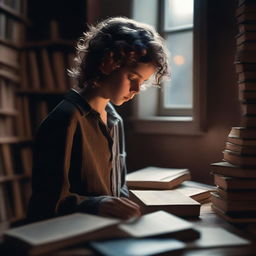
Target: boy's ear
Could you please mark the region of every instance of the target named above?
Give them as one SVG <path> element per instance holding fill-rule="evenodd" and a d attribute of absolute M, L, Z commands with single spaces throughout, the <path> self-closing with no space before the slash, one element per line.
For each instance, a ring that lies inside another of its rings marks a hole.
<path fill-rule="evenodd" d="M 107 53 L 103 60 L 102 64 L 100 65 L 100 69 L 103 74 L 107 75 L 111 74 L 110 73 L 121 66 L 117 64 L 117 63 L 113 58 L 113 52 L 108 52 L 110 53 Z"/>

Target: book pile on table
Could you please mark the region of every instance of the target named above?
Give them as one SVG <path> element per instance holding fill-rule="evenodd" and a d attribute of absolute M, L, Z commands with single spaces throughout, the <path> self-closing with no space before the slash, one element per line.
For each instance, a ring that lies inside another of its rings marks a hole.
<path fill-rule="evenodd" d="M 200 213 L 200 209 L 201 203 L 209 202 L 210 198 L 210 192 L 215 191 L 215 187 L 208 185 L 192 181 L 190 181 L 191 176 L 189 169 L 179 169 L 155 167 L 147 167 L 128 174 L 127 177 L 127 184 L 130 190 L 130 199 L 139 204 L 142 210 L 142 213 L 147 213 L 159 210 L 163 210 L 181 217 L 198 217 Z"/>
<path fill-rule="evenodd" d="M 247 0 L 239 0 L 236 12 L 239 33 L 236 38 L 237 48 L 235 63 L 238 76 L 238 81 L 239 99 L 241 103 L 242 115 L 242 122 L 241 127 L 232 127 L 227 139 L 226 147 L 223 153 L 225 162 L 215 163 L 211 165 L 211 171 L 213 171 L 215 183 L 218 187 L 217 192 L 212 194 L 213 209 L 224 218 L 231 222 L 256 222 L 256 2 Z"/>

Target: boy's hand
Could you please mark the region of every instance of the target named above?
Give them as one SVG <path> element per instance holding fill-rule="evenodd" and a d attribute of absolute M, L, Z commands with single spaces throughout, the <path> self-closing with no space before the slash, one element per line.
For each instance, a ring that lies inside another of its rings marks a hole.
<path fill-rule="evenodd" d="M 99 215 L 109 217 L 113 217 L 123 219 L 129 219 L 133 217 L 137 217 L 141 215 L 140 207 L 135 203 L 128 199 L 124 197 L 119 197 L 121 198 L 115 197 L 107 197 L 101 201 L 99 208 Z"/>

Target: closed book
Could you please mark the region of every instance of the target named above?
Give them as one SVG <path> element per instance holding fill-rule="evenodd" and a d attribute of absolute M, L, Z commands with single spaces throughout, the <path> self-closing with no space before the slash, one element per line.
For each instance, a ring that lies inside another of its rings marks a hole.
<path fill-rule="evenodd" d="M 256 76 L 255 72 L 251 72 L 247 71 L 248 72 L 242 72 L 238 74 L 238 80 L 241 81 L 250 81 L 250 80 L 254 81 L 256 80 Z"/>
<path fill-rule="evenodd" d="M 174 189 L 172 190 L 177 191 L 187 196 L 200 203 L 206 202 L 209 198 L 210 200 L 210 193 L 214 191 L 216 191 L 216 187 L 214 186 L 209 185 L 193 181 L 186 181 L 181 184 L 181 185 Z"/>
<path fill-rule="evenodd" d="M 180 239 L 184 238 L 189 240 L 198 238 L 200 236 L 199 232 L 193 229 L 193 224 L 176 216 L 163 211 L 159 211 L 154 213 L 144 215 L 135 219 L 124 221 L 117 219 L 103 217 L 81 213 L 76 213 L 30 224 L 8 230 L 3 235 L 4 242 L 11 250 L 14 246 L 16 251 L 24 252 L 28 255 L 35 255 L 46 254 L 55 250 L 84 242 L 114 238 L 125 238 L 132 237 L 139 238 L 159 236 L 166 236 Z"/>
<path fill-rule="evenodd" d="M 247 41 L 237 46 L 237 51 L 255 51 L 256 49 L 255 41 Z M 254 25 L 256 25 L 255 23 Z"/>
<path fill-rule="evenodd" d="M 256 64 L 254 63 L 242 63 L 236 62 L 235 67 L 236 65 L 236 72 L 238 73 L 248 71 L 256 71 Z"/>
<path fill-rule="evenodd" d="M 188 169 L 178 169 L 170 168 L 152 167 L 148 167 L 128 174 L 126 180 L 129 187 L 129 188 L 133 188 L 140 189 L 138 188 L 146 189 L 144 188 L 153 189 L 170 189 L 176 187 L 184 181 L 189 180 L 190 180 L 190 173 Z"/>
<path fill-rule="evenodd" d="M 238 94 L 239 100 L 244 102 L 245 101 L 252 102 L 256 101 L 256 91 L 249 91 L 243 90 L 239 88 Z"/>
<path fill-rule="evenodd" d="M 256 13 L 256 3 L 251 2 L 240 6 L 236 9 L 236 16 L 238 16 L 244 13 Z"/>
<path fill-rule="evenodd" d="M 256 36 L 254 32 L 248 32 L 244 33 L 241 33 L 236 36 L 236 41 L 237 45 L 239 45 L 247 41 L 256 41 Z M 255 16 L 256 14 L 256 13 L 254 14 Z"/>
<path fill-rule="evenodd" d="M 240 33 L 246 32 L 249 31 L 256 31 L 256 24 L 249 24 L 243 23 L 245 24 L 239 24 L 238 28 Z"/>
<path fill-rule="evenodd" d="M 242 115 L 256 115 L 256 104 L 248 103 L 246 104 L 242 104 L 241 107 L 242 111 Z M 256 129 L 255 130 L 256 132 Z"/>
<path fill-rule="evenodd" d="M 238 82 L 238 84 L 239 90 L 246 91 L 255 91 L 256 89 L 256 81 L 246 81 L 242 82 Z"/>
<path fill-rule="evenodd" d="M 237 17 L 237 22 L 238 24 L 242 23 L 255 24 L 256 22 L 256 13 L 243 13 Z"/>
<path fill-rule="evenodd" d="M 256 129 L 249 128 L 243 127 L 232 127 L 230 132 L 228 136 L 231 137 L 239 138 L 243 139 L 244 138 L 249 139 L 253 139 L 255 138 L 256 140 Z"/>
<path fill-rule="evenodd" d="M 244 51 L 246 50 L 240 50 L 242 51 L 237 51 L 235 57 L 235 62 L 246 63 L 250 63 L 255 64 L 256 56 L 256 54 L 254 50 L 250 50 Z"/>
<path fill-rule="evenodd" d="M 215 205 L 212 205 L 212 207 L 213 211 L 219 215 L 221 217 L 227 221 L 231 223 L 256 223 L 256 212 L 252 212 L 232 213 L 226 213 L 224 212 L 219 208 Z"/>
<path fill-rule="evenodd" d="M 256 139 L 246 138 L 230 137 L 228 137 L 227 140 L 229 142 L 237 145 L 244 146 L 256 146 Z"/>
<path fill-rule="evenodd" d="M 226 200 L 230 200 L 245 201 L 243 200 L 252 201 L 256 201 L 256 187 L 255 190 L 240 190 L 228 191 L 224 190 L 219 187 L 218 187 L 216 192 L 221 197 Z"/>
<path fill-rule="evenodd" d="M 241 155 L 256 155 L 256 146 L 243 146 L 235 144 L 228 142 L 226 142 L 226 150 L 229 150 L 237 153 Z"/>
<path fill-rule="evenodd" d="M 130 199 L 136 203 L 140 205 L 142 213 L 147 213 L 154 212 L 159 210 L 163 210 L 170 213 L 183 217 L 198 217 L 200 214 L 200 203 L 181 193 L 177 191 L 173 190 L 130 190 Z"/>
<path fill-rule="evenodd" d="M 225 189 L 226 190 L 255 190 L 256 184 L 256 178 L 236 178 L 225 176 L 215 174 L 214 177 L 214 183 L 221 188 Z"/>
<path fill-rule="evenodd" d="M 243 115 L 241 119 L 241 125 L 242 125 L 249 128 L 250 127 L 254 127 L 255 129 L 256 125 L 256 116 L 254 115 Z M 254 145 L 256 145 L 255 142 Z"/>
<path fill-rule="evenodd" d="M 212 203 L 224 212 L 242 212 L 247 211 L 247 212 L 251 211 L 252 212 L 256 212 L 256 201 L 250 200 L 228 200 L 223 198 L 219 195 L 216 193 L 212 192 L 211 197 L 211 199 Z"/>
<path fill-rule="evenodd" d="M 236 152 L 229 150 L 224 150 L 223 153 L 224 160 L 234 165 L 240 166 L 243 167 L 256 168 L 256 155 L 243 155 L 237 152 Z"/>

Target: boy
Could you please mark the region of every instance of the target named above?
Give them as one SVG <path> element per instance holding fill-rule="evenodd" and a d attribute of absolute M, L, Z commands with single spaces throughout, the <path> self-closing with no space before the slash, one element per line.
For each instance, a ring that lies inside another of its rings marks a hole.
<path fill-rule="evenodd" d="M 71 70 L 70 75 L 77 80 L 77 87 L 72 89 L 65 98 L 48 116 L 39 127 L 35 141 L 32 183 L 32 196 L 29 204 L 28 217 L 29 221 L 35 221 L 75 212 L 84 212 L 125 219 L 141 215 L 139 206 L 128 199 L 128 192 L 125 182 L 126 171 L 123 126 L 122 120 L 113 107 L 110 102 L 118 106 L 131 99 L 145 86 L 146 81 L 153 77 L 158 85 L 168 73 L 167 52 L 163 44 L 163 40 L 152 27 L 123 17 L 115 17 L 103 21 L 95 27 L 91 27 L 78 42 L 77 48 L 76 67 Z"/>

